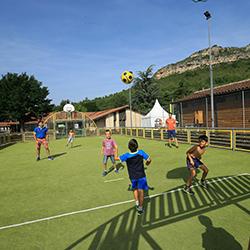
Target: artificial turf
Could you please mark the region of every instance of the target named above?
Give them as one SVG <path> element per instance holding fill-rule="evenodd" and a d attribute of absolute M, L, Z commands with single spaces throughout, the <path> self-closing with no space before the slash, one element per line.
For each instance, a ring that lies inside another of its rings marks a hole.
<path fill-rule="evenodd" d="M 187 176 L 187 170 L 185 166 L 185 151 L 191 146 L 183 143 L 179 149 L 165 147 L 164 142 L 142 139 L 137 139 L 141 148 L 151 155 L 153 161 L 146 171 L 149 186 L 154 189 L 149 190 L 149 195 L 159 194 L 163 192 L 169 192 L 145 200 L 145 212 L 141 217 L 136 214 L 133 202 L 53 219 L 32 224 L 0 230 L 0 249 L 171 249 L 247 249 L 249 239 L 250 175 L 235 176 L 244 173 L 249 173 L 250 153 L 208 148 L 203 158 L 210 171 L 207 179 L 214 181 L 207 191 L 198 186 L 194 188 L 196 195 L 192 197 L 176 189 L 182 187 Z M 0 214 L 0 227 L 23 222 L 105 205 L 133 199 L 132 194 L 128 189 L 129 182 L 126 167 L 117 174 L 112 171 L 105 177 L 101 177 L 102 169 L 101 142 L 102 137 L 77 138 L 73 148 L 66 148 L 66 140 L 55 140 L 50 142 L 51 153 L 56 157 L 53 161 L 48 161 L 42 148 L 42 161 L 36 162 L 35 157 L 35 148 L 33 142 L 19 143 L 0 150 L 0 195 L 1 199 Z M 127 144 L 129 137 L 113 135 L 119 147 L 119 153 L 127 152 Z M 112 182 L 103 182 L 107 180 L 112 180 L 120 178 L 120 180 Z M 202 174 L 198 173 L 198 179 Z"/>

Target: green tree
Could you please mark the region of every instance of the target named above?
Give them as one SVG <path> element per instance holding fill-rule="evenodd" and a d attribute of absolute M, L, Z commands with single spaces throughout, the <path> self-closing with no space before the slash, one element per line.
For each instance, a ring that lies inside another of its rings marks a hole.
<path fill-rule="evenodd" d="M 24 129 L 24 122 L 30 120 L 30 118 L 35 116 L 37 118 L 42 116 L 46 114 L 52 110 L 53 106 L 50 99 L 48 99 L 49 91 L 47 87 L 42 86 L 42 83 L 37 80 L 34 76 L 29 76 L 25 73 L 20 74 L 12 73 L 8 73 L 0 78 L 0 116 L 2 120 L 12 120 L 19 121 L 22 132 Z"/>
<path fill-rule="evenodd" d="M 145 70 L 147 71 L 140 71 L 138 72 L 138 76 L 134 81 L 134 85 L 132 91 L 132 105 L 133 109 L 144 114 L 146 114 L 153 106 L 155 101 L 159 96 L 159 90 L 158 85 L 153 77 L 153 66 L 151 65 Z"/>

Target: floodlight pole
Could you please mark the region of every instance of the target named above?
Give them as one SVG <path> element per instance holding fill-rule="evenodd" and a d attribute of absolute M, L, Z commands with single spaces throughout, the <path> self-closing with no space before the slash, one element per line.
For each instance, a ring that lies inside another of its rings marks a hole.
<path fill-rule="evenodd" d="M 130 113 L 130 126 L 132 129 L 132 99 L 131 88 L 133 87 L 130 87 L 129 90 L 129 99 Z"/>
<path fill-rule="evenodd" d="M 211 126 L 213 129 L 215 124 L 214 121 L 214 98 L 213 81 L 213 76 L 212 59 L 211 42 L 211 31 L 210 33 L 211 27 L 210 21 L 211 17 L 211 15 L 207 10 L 204 14 L 206 18 L 208 25 L 208 34 L 209 52 L 209 59 L 210 77 L 210 87 L 211 105 Z"/>

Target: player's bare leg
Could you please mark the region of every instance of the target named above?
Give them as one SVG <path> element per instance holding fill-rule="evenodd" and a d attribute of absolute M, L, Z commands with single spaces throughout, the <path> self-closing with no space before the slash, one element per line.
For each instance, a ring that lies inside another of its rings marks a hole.
<path fill-rule="evenodd" d="M 201 165 L 200 168 L 200 170 L 201 168 L 203 172 L 200 184 L 201 184 L 202 187 L 207 188 L 207 185 L 206 180 L 205 180 L 207 175 L 209 171 L 207 167 L 205 165 Z"/>
<path fill-rule="evenodd" d="M 177 138 L 175 137 L 174 139 L 176 148 L 180 147 L 179 146 Z"/>
<path fill-rule="evenodd" d="M 135 202 L 138 202 L 138 206 L 139 204 L 139 198 L 138 189 L 134 189 L 133 191 Z"/>
<path fill-rule="evenodd" d="M 41 160 L 40 159 L 40 146 L 37 146 L 36 149 L 37 157 L 37 161 Z"/>
<path fill-rule="evenodd" d="M 46 152 L 47 152 L 48 160 L 53 160 L 53 158 L 50 154 L 50 151 L 48 146 L 45 146 Z"/>
<path fill-rule="evenodd" d="M 139 201 L 139 206 L 142 207 L 143 207 L 144 197 L 144 190 L 143 189 L 139 189 L 138 191 Z"/>
<path fill-rule="evenodd" d="M 183 189 L 186 193 L 188 193 L 192 195 L 194 195 L 194 193 L 191 189 L 192 181 L 195 176 L 196 176 L 196 172 L 194 168 L 190 168 L 189 171 L 189 176 L 185 186 Z"/>
<path fill-rule="evenodd" d="M 172 138 L 169 138 L 168 141 L 168 145 L 171 149 L 172 145 L 171 146 L 172 143 Z"/>
<path fill-rule="evenodd" d="M 107 167 L 107 163 L 104 163 L 103 166 L 103 171 L 102 176 L 106 176 L 108 174 Z"/>
<path fill-rule="evenodd" d="M 138 193 L 139 205 L 137 208 L 138 215 L 141 215 L 143 213 L 143 209 L 144 195 L 144 190 L 142 189 L 138 189 Z"/>
<path fill-rule="evenodd" d="M 119 169 L 117 167 L 116 163 L 114 162 L 112 166 L 114 169 L 115 173 L 119 173 Z"/>

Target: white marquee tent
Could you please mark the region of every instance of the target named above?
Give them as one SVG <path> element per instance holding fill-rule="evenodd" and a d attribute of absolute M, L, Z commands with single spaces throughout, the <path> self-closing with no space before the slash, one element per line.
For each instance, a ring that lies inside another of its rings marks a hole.
<path fill-rule="evenodd" d="M 165 122 L 168 117 L 169 117 L 169 113 L 163 109 L 158 100 L 156 99 L 155 103 L 153 107 L 150 112 L 143 117 L 142 118 L 142 127 L 156 127 L 165 126 Z M 174 114 L 172 117 L 175 118 Z"/>

